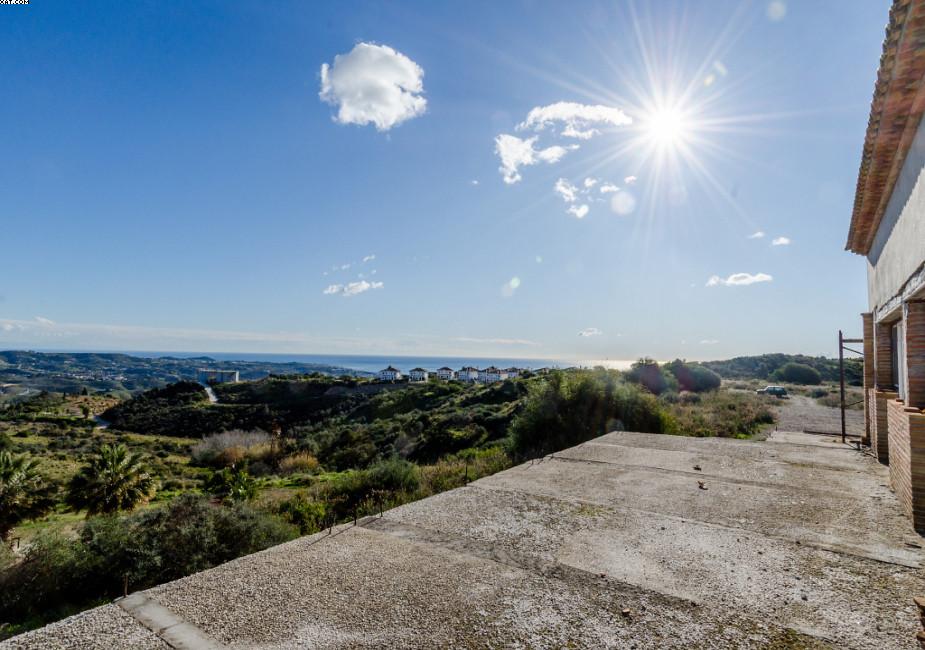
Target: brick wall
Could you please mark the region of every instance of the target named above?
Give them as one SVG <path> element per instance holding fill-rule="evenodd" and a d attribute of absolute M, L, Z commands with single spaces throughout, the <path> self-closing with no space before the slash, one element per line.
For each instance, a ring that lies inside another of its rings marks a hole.
<path fill-rule="evenodd" d="M 870 430 L 870 442 L 871 448 L 879 462 L 886 464 L 891 464 L 891 451 L 890 447 L 887 403 L 898 398 L 898 393 L 871 389 L 868 391 L 867 410 L 869 416 L 868 423 Z"/>
<path fill-rule="evenodd" d="M 925 415 L 917 409 L 907 408 L 900 400 L 894 399 L 887 402 L 889 431 L 890 479 L 892 488 L 896 493 L 906 514 L 911 517 L 917 531 L 925 534 Z"/>
<path fill-rule="evenodd" d="M 893 387 L 892 370 L 892 343 L 891 339 L 892 323 L 876 322 L 874 328 L 875 383 L 878 388 L 885 389 Z"/>
<path fill-rule="evenodd" d="M 862 313 L 863 349 L 863 383 L 864 393 L 865 429 L 862 444 L 869 445 L 871 432 L 870 428 L 871 416 L 869 406 L 869 390 L 874 387 L 875 383 L 874 374 L 875 370 L 874 361 L 874 348 L 873 317 L 873 313 Z"/>
<path fill-rule="evenodd" d="M 907 373 L 906 402 L 910 407 L 925 408 L 925 302 L 906 302 L 903 309 L 905 329 L 906 367 Z"/>

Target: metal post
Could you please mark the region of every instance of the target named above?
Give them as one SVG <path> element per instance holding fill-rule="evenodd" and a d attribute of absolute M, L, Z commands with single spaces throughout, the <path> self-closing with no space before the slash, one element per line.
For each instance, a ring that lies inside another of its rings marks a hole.
<path fill-rule="evenodd" d="M 841 432 L 842 444 L 846 443 L 846 396 L 845 385 L 844 362 L 844 338 L 842 330 L 839 330 L 839 367 L 840 389 Z"/>

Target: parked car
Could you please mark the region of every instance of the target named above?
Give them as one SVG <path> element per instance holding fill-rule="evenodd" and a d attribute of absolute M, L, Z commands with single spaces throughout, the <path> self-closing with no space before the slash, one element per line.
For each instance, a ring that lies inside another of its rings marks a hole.
<path fill-rule="evenodd" d="M 788 394 L 787 390 L 781 386 L 768 385 L 765 388 L 756 390 L 756 394 L 763 394 L 775 396 L 779 398 L 787 398 Z"/>

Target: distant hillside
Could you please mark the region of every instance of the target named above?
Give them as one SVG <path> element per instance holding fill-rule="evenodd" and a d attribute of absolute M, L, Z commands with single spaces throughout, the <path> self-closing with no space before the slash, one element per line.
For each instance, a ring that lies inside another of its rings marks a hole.
<path fill-rule="evenodd" d="M 241 380 L 253 380 L 275 375 L 322 373 L 326 375 L 368 376 L 368 374 L 343 367 L 311 363 L 279 363 L 256 361 L 218 361 L 208 357 L 186 358 L 168 357 L 150 358 L 114 353 L 47 353 L 28 351 L 0 351 L 0 397 L 28 396 L 42 391 L 76 393 L 86 389 L 92 392 L 114 393 L 122 396 L 184 380 L 196 380 L 200 368 L 228 369 L 240 371 Z"/>
<path fill-rule="evenodd" d="M 726 379 L 754 379 L 771 380 L 774 372 L 786 363 L 799 363 L 815 368 L 822 376 L 823 381 L 837 382 L 839 378 L 838 359 L 773 353 L 755 356 L 743 356 L 727 360 L 702 362 L 702 364 Z M 847 384 L 859 386 L 863 384 L 863 363 L 859 358 L 845 359 L 845 375 Z"/>

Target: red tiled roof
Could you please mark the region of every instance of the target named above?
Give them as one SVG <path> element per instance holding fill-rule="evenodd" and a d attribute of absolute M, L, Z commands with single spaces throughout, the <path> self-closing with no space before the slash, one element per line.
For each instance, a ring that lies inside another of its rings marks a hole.
<path fill-rule="evenodd" d="M 862 155 L 853 212 L 846 246 L 846 250 L 866 255 L 869 251 L 925 108 L 925 4 L 925 0 L 894 0 L 889 17 Z"/>

